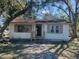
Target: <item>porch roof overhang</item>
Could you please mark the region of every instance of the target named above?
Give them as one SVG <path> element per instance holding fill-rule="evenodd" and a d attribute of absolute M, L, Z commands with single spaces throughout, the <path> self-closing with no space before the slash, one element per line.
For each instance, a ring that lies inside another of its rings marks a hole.
<path fill-rule="evenodd" d="M 30 19 L 25 19 L 17 17 L 18 18 L 16 18 L 10 23 L 48 23 L 55 22 L 53 23 L 62 22 L 69 23 L 71 22 L 67 22 L 67 21 L 63 19 L 51 20 L 42 20 Z"/>

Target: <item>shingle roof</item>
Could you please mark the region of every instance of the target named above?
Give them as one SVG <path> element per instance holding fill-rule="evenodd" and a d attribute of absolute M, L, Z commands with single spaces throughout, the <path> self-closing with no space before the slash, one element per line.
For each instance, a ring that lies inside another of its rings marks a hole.
<path fill-rule="evenodd" d="M 51 20 L 53 19 L 49 20 L 41 20 L 29 19 L 28 18 L 26 19 L 18 17 L 14 19 L 11 23 L 34 23 L 43 22 L 41 23 L 45 22 L 43 23 L 48 22 L 66 22 L 69 23 L 65 20 L 63 19 Z"/>

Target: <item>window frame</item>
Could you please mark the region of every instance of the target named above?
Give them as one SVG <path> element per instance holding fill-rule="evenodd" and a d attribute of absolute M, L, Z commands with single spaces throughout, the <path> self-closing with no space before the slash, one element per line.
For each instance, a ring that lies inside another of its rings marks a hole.
<path fill-rule="evenodd" d="M 57 34 L 62 34 L 63 32 L 63 25 L 61 24 L 48 24 L 47 29 L 47 33 L 52 33 L 55 34 L 53 33 Z M 56 26 L 60 27 L 59 28 L 59 32 L 57 33 L 56 32 Z M 53 28 L 54 32 L 51 32 L 52 28 L 50 30 L 50 26 L 51 28 L 53 25 Z"/>
<path fill-rule="evenodd" d="M 28 33 L 32 31 L 32 25 L 26 24 L 15 24 L 14 27 L 14 32 L 20 33 Z M 22 25 L 27 26 L 31 29 L 28 31 L 19 31 L 21 32 L 18 31 L 18 27 L 16 27 L 20 25 L 24 26 Z"/>

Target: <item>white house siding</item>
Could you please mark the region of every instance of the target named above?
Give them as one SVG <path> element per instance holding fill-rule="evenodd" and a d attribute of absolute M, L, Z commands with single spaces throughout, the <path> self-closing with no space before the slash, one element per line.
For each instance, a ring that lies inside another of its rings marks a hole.
<path fill-rule="evenodd" d="M 69 25 L 65 23 L 61 24 L 63 25 L 63 33 L 49 33 L 47 32 L 47 28 L 48 24 L 47 23 L 43 23 L 42 26 L 42 36 L 45 40 L 46 39 L 54 41 L 59 41 L 64 40 L 62 41 L 67 41 L 70 39 L 69 35 L 70 37 L 69 30 Z M 27 39 L 36 37 L 35 36 L 35 32 L 36 34 L 35 30 L 35 26 L 33 24 L 32 27 L 32 33 L 30 32 L 26 33 L 28 32 L 23 32 L 25 33 L 21 32 L 23 33 L 18 32 L 14 32 L 14 24 L 10 24 L 9 28 L 10 30 L 10 37 L 13 38 L 22 38 L 26 39 L 27 37 Z"/>
<path fill-rule="evenodd" d="M 67 41 L 70 39 L 69 35 L 70 37 L 69 30 L 69 25 L 67 24 L 62 24 L 63 26 L 63 33 L 48 33 L 47 30 L 47 24 L 45 24 L 45 39 L 47 39 L 55 41 L 59 41 L 64 40 L 62 41 Z"/>
<path fill-rule="evenodd" d="M 31 33 L 29 32 L 30 33 L 24 32 L 25 33 L 21 32 L 23 33 L 19 32 L 14 32 L 14 24 L 10 24 L 9 28 L 10 32 L 10 37 L 13 38 L 23 38 L 23 39 L 27 38 L 27 39 L 31 38 Z"/>
<path fill-rule="evenodd" d="M 31 38 L 31 33 L 17 33 L 15 32 L 11 35 L 13 35 L 13 39 L 14 38 L 26 39 L 27 37 L 27 39 Z"/>

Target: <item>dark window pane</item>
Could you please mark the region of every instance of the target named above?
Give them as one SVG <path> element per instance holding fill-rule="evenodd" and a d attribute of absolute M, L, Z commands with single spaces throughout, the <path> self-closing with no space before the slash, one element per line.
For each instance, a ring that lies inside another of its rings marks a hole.
<path fill-rule="evenodd" d="M 59 33 L 59 26 L 56 26 L 56 33 Z"/>
<path fill-rule="evenodd" d="M 30 32 L 31 30 L 31 25 L 15 25 L 15 32 Z"/>
<path fill-rule="evenodd" d="M 52 26 L 51 31 L 53 34 L 54 32 L 54 26 Z"/>

